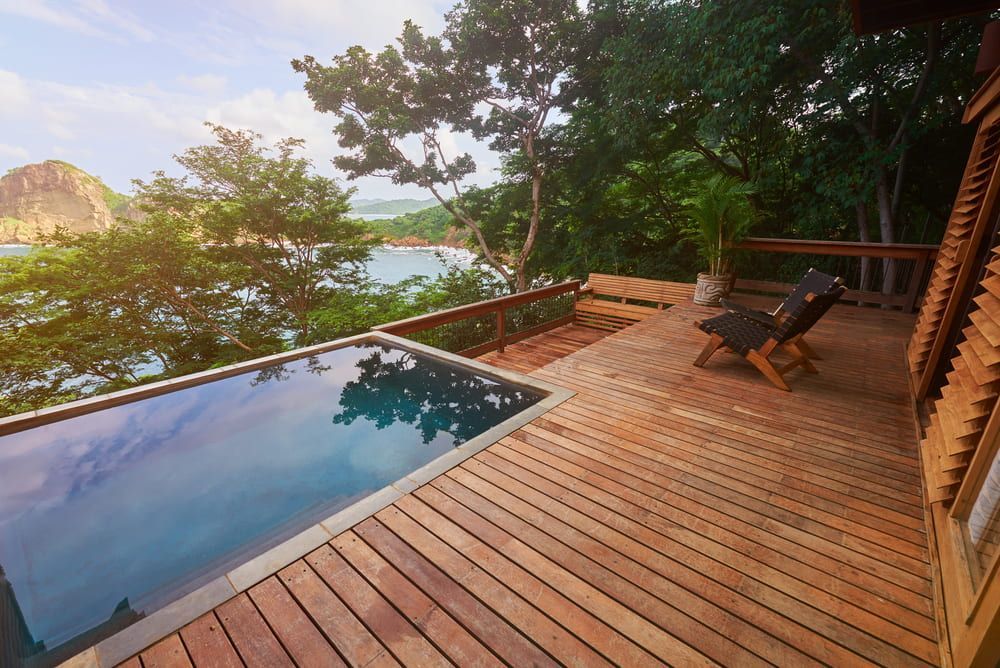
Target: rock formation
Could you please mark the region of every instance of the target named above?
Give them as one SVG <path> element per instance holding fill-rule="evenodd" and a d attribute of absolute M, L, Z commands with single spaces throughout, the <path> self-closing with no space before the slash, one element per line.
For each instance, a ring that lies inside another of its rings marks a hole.
<path fill-rule="evenodd" d="M 113 191 L 97 178 L 63 161 L 49 160 L 41 163 L 31 164 L 12 170 L 0 179 L 0 243 L 36 243 L 59 227 L 64 227 L 75 233 L 106 230 L 113 224 L 116 215 L 128 216 L 128 198 Z"/>

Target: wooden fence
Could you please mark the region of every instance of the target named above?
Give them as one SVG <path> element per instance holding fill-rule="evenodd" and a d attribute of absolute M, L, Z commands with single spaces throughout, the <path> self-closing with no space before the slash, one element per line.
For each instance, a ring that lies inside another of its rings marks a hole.
<path fill-rule="evenodd" d="M 453 351 L 468 357 L 475 357 L 494 350 L 502 352 L 507 345 L 573 322 L 574 313 L 571 307 L 566 314 L 512 331 L 508 325 L 509 313 L 512 309 L 566 295 L 572 294 L 574 304 L 581 290 L 581 281 L 573 280 L 502 297 L 430 313 L 372 327 L 376 331 L 402 336 L 423 332 L 453 323 L 493 315 L 495 325 L 487 331 L 493 335 L 489 340 L 458 350 Z"/>
<path fill-rule="evenodd" d="M 938 251 L 938 246 L 919 244 L 887 244 L 864 242 L 821 241 L 788 239 L 748 238 L 740 245 L 741 249 L 771 253 L 834 256 L 841 258 L 871 258 L 875 260 L 890 259 L 897 263 L 896 280 L 896 289 L 890 294 L 868 290 L 863 291 L 859 289 L 864 283 L 858 275 L 859 265 L 854 266 L 853 272 L 848 268 L 852 265 L 845 264 L 837 273 L 847 279 L 849 289 L 845 295 L 845 300 L 898 307 L 905 312 L 913 312 L 926 286 L 930 270 Z M 792 289 L 793 284 L 769 281 L 738 279 L 735 285 L 736 290 L 780 293 L 785 294 Z"/>

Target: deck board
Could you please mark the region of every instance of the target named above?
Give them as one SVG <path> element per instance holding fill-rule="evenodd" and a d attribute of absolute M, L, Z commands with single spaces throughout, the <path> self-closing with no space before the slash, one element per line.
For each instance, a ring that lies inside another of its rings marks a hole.
<path fill-rule="evenodd" d="M 703 369 L 691 365 L 705 338 L 692 324 L 713 311 L 687 304 L 678 305 L 615 334 L 568 325 L 479 358 L 575 390 L 577 395 L 292 565 L 142 654 L 143 666 L 165 659 L 209 666 L 208 650 L 252 664 L 322 661 L 326 663 L 432 665 L 624 664 L 819 665 L 937 665 L 939 661 L 918 463 L 902 351 L 914 323 L 910 315 L 838 305 L 809 333 L 820 374 L 791 373 L 791 393 L 778 391 L 736 354 L 716 354 Z"/>

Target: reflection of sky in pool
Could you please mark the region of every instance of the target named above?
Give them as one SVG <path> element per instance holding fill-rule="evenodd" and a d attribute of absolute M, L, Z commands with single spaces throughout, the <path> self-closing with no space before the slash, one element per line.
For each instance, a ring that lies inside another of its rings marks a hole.
<path fill-rule="evenodd" d="M 364 344 L 81 416 L 0 438 L 0 560 L 32 635 L 50 648 L 108 619 L 118 603 L 127 597 L 133 609 L 148 612 L 217 575 L 254 553 L 380 488 L 536 402 L 540 396 L 401 349 Z"/>

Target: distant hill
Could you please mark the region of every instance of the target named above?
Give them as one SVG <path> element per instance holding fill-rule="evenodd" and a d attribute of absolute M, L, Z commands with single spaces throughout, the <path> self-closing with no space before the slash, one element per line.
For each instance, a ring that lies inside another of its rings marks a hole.
<path fill-rule="evenodd" d="M 458 247 L 463 245 L 470 234 L 465 227 L 456 227 L 453 218 L 440 204 L 390 219 L 369 221 L 372 231 L 376 234 L 387 237 L 401 245 L 442 245 Z"/>
<path fill-rule="evenodd" d="M 364 198 L 358 198 L 350 201 L 352 208 L 369 206 L 370 205 L 382 203 L 388 201 L 388 200 L 377 198 L 372 198 L 368 199 Z"/>
<path fill-rule="evenodd" d="M 405 199 L 382 200 L 376 199 L 360 199 L 351 201 L 352 213 L 359 214 L 375 214 L 398 215 L 417 212 L 434 206 L 439 203 L 433 197 L 425 200 Z"/>
<path fill-rule="evenodd" d="M 30 164 L 10 170 L 0 180 L 0 243 L 36 243 L 59 227 L 64 227 L 75 233 L 106 230 L 112 225 L 116 216 L 135 217 L 136 213 L 130 209 L 130 198 L 112 190 L 98 178 L 67 162 L 56 160 L 48 160 L 41 163 Z"/>

